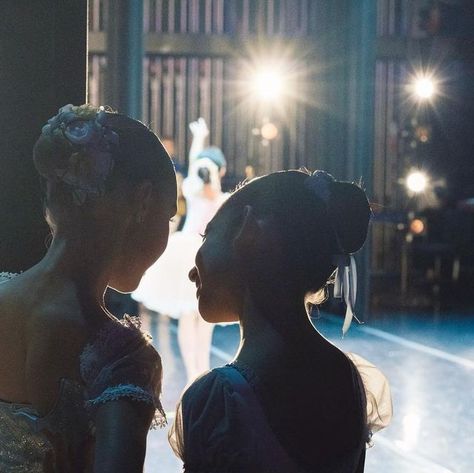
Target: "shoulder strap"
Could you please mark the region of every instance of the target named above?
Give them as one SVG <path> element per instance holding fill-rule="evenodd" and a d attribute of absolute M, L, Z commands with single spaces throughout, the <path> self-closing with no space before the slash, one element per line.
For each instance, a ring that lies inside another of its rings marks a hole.
<path fill-rule="evenodd" d="M 246 401 L 246 406 L 253 425 L 258 426 L 259 430 L 262 434 L 261 439 L 261 458 L 272 459 L 273 468 L 271 473 L 297 473 L 301 471 L 291 459 L 278 440 L 269 425 L 264 412 L 259 402 L 253 389 L 237 368 L 231 365 L 220 368 L 221 372 L 231 384 L 236 393 L 240 394 Z"/>

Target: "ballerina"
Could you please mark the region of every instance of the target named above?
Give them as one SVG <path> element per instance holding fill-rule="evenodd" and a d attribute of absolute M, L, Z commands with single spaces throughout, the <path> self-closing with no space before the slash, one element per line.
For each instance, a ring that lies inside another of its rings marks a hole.
<path fill-rule="evenodd" d="M 214 323 L 240 321 L 241 343 L 234 362 L 201 375 L 183 394 L 170 435 L 171 446 L 184 463 L 184 472 L 302 473 L 306 472 L 361 473 L 364 468 L 366 442 L 370 440 L 371 433 L 387 425 L 391 416 L 391 399 L 386 379 L 375 367 L 358 356 L 345 354 L 323 337 L 308 320 L 307 305 L 323 302 L 326 283 L 337 268 L 336 287 L 348 305 L 343 331 L 347 331 L 353 316 L 356 288 L 355 264 L 352 255 L 362 247 L 367 234 L 370 211 L 365 192 L 354 184 L 336 181 L 329 174 L 319 171 L 312 175 L 299 171 L 285 171 L 255 179 L 232 194 L 208 225 L 190 277 L 197 287 L 200 313 L 206 321 Z"/>
<path fill-rule="evenodd" d="M 34 149 L 34 161 L 43 185 L 46 217 L 54 237 L 45 257 L 36 265 L 20 275 L 2 274 L 0 288 L 0 356 L 9 362 L 0 365 L 0 470 L 20 472 L 66 472 L 137 473 L 143 470 L 147 431 L 151 425 L 164 424 L 165 420 L 160 401 L 162 371 L 160 357 L 151 344 L 151 338 L 140 331 L 138 321 L 128 316 L 121 322 L 106 310 L 102 297 L 108 285 L 122 292 L 133 292 L 145 270 L 161 255 L 167 244 L 170 217 L 176 212 L 176 183 L 171 161 L 156 135 L 141 123 L 123 115 L 87 105 L 76 107 L 68 104 L 45 125 Z"/>
<path fill-rule="evenodd" d="M 137 290 L 133 294 L 133 298 L 144 305 L 148 309 L 167 315 L 178 320 L 178 342 L 186 370 L 187 380 L 192 381 L 196 376 L 210 369 L 210 351 L 212 339 L 213 325 L 206 322 L 199 316 L 197 304 L 195 286 L 189 281 L 187 276 L 194 263 L 194 259 L 202 240 L 201 236 L 209 222 L 229 195 L 221 191 L 221 180 L 226 170 L 226 162 L 222 151 L 216 147 L 205 147 L 205 141 L 209 133 L 206 123 L 202 117 L 189 125 L 194 138 L 190 149 L 188 173 L 182 184 L 182 191 L 186 200 L 187 212 L 183 229 L 172 234 L 166 252 L 144 275 Z"/>

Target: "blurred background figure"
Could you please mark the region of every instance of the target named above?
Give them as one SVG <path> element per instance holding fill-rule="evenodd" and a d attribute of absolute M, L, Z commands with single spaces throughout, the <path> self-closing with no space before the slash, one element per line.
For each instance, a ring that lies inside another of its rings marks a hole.
<path fill-rule="evenodd" d="M 175 153 L 176 153 L 175 141 L 171 136 L 167 136 L 162 139 L 163 145 L 170 155 L 175 167 L 178 193 L 177 204 L 177 213 L 170 223 L 170 232 L 172 233 L 183 228 L 186 216 L 186 200 L 184 197 L 182 190 L 183 181 L 186 175 L 186 167 Z"/>
<path fill-rule="evenodd" d="M 167 248 L 159 263 L 153 266 L 147 271 L 138 288 L 133 294 L 133 298 L 148 309 L 178 319 L 178 342 L 189 382 L 210 368 L 210 350 L 212 338 L 213 325 L 207 323 L 200 317 L 198 312 L 195 285 L 189 281 L 188 274 L 194 263 L 195 256 L 200 245 L 207 225 L 227 196 L 221 189 L 221 179 L 226 171 L 226 160 L 221 150 L 216 147 L 205 147 L 205 142 L 210 132 L 204 119 L 200 118 L 189 125 L 193 137 L 189 155 L 189 163 L 187 176 L 182 183 L 182 195 L 186 200 L 186 218 L 181 231 L 177 231 L 171 235 Z"/>
<path fill-rule="evenodd" d="M 256 177 L 254 167 L 251 165 L 246 165 L 245 170 L 245 180 L 248 181 L 249 181 Z"/>

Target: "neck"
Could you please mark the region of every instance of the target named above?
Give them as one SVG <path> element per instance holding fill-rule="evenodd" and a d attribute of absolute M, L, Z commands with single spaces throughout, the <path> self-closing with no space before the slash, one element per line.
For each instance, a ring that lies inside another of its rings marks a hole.
<path fill-rule="evenodd" d="M 88 305 L 103 307 L 103 295 L 107 287 L 111 270 L 114 249 L 112 244 L 107 243 L 106 239 L 98 237 L 92 233 L 72 236 L 59 233 L 54 238 L 45 256 L 35 268 L 42 276 L 56 278 L 65 283 L 72 283 L 77 289 L 80 299 Z"/>
<path fill-rule="evenodd" d="M 241 341 L 237 355 L 237 359 L 246 363 L 256 369 L 261 368 L 262 371 L 271 372 L 277 366 L 281 368 L 301 359 L 309 353 L 313 353 L 324 347 L 324 339 L 313 327 L 307 315 L 303 304 L 291 304 L 281 305 L 277 304 L 269 310 L 263 311 L 256 305 L 248 293 L 245 299 L 240 323 L 241 331 Z"/>

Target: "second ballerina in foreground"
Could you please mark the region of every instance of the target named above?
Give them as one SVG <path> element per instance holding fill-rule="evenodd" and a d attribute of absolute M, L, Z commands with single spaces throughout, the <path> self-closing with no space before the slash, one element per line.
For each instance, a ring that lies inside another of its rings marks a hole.
<path fill-rule="evenodd" d="M 347 356 L 316 331 L 308 319 L 306 301 L 318 302 L 323 299 L 326 283 L 336 268 L 345 278 L 343 291 L 351 309 L 353 297 L 348 291 L 354 287 L 351 255 L 362 247 L 367 235 L 370 210 L 365 193 L 355 184 L 335 181 L 329 174 L 319 171 L 312 175 L 297 170 L 271 174 L 252 181 L 238 190 L 225 202 L 207 228 L 190 277 L 198 287 L 199 311 L 207 322 L 239 321 L 241 326 L 241 344 L 235 360 L 228 366 L 212 370 L 195 381 L 183 395 L 170 437 L 174 450 L 183 459 L 186 472 L 266 472 L 279 473 L 306 472 L 359 473 L 363 471 L 366 445 L 371 432 L 386 426 L 391 414 L 391 401 L 385 378 L 371 365 L 358 357 Z M 371 383 L 375 378 L 384 389 L 373 391 Z"/>

